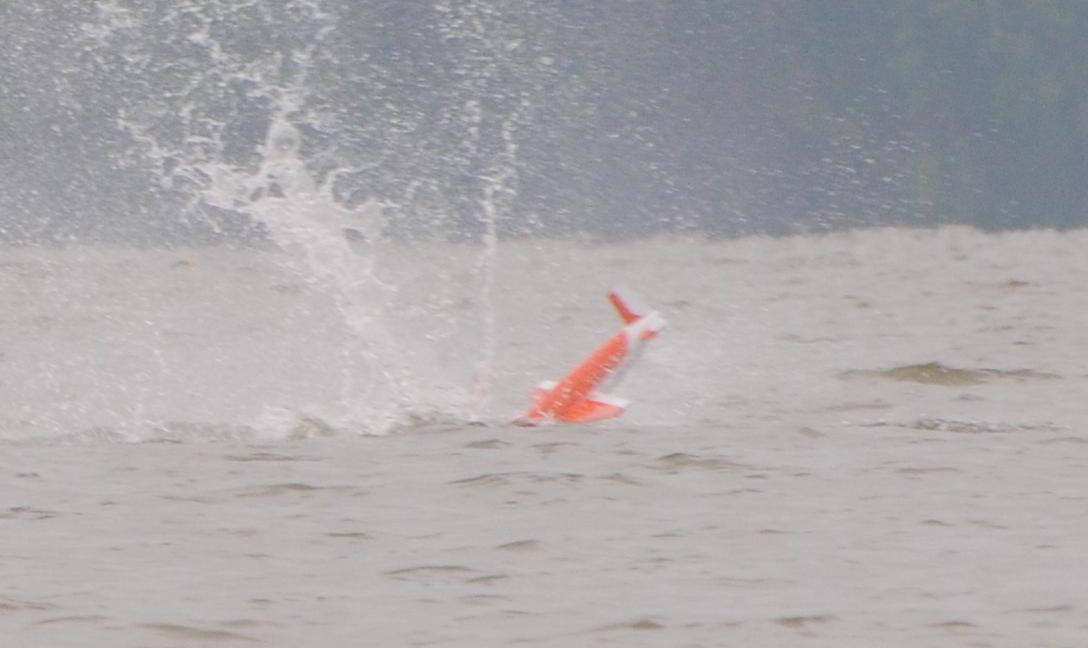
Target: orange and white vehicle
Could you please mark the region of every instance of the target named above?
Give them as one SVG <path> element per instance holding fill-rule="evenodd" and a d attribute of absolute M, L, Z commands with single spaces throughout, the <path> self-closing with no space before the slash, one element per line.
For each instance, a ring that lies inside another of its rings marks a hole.
<path fill-rule="evenodd" d="M 665 327 L 666 321 L 660 313 L 651 309 L 630 291 L 615 289 L 607 296 L 625 323 L 622 330 L 597 348 L 572 371 L 559 381 L 544 381 L 533 389 L 534 405 L 515 422 L 526 426 L 545 421 L 574 422 L 589 422 L 618 417 L 625 411 L 629 401 L 597 392 L 601 384 L 618 382 L 623 370 L 636 358 L 643 345 Z"/>

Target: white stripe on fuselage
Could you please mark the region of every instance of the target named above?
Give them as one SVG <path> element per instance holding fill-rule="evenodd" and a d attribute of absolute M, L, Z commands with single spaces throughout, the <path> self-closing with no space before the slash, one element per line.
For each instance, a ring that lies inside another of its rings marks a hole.
<path fill-rule="evenodd" d="M 645 344 L 648 340 L 643 337 L 644 333 L 651 331 L 655 333 L 666 327 L 666 320 L 656 311 L 652 311 L 644 317 L 624 327 L 623 331 L 627 344 L 627 353 L 617 366 L 606 379 L 602 381 L 601 386 L 614 387 L 620 383 L 626 372 L 638 359 L 642 354 Z"/>

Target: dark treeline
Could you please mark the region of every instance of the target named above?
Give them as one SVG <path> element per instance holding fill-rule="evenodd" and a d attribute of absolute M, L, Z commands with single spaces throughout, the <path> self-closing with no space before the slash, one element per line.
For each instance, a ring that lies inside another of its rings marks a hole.
<path fill-rule="evenodd" d="M 878 3 L 861 0 L 785 0 L 404 2 L 400 0 L 238 3 L 229 1 L 73 3 L 57 2 L 0 4 L 0 239 L 37 241 L 118 240 L 139 243 L 248 239 L 261 231 L 242 215 L 207 207 L 199 174 L 178 172 L 213 160 L 243 168 L 255 166 L 271 116 L 289 89 L 301 102 L 289 116 L 305 137 L 302 153 L 319 179 L 338 168 L 336 193 L 349 205 L 374 197 L 387 206 L 391 234 L 477 236 L 485 200 L 494 203 L 503 235 L 636 236 L 663 230 L 715 234 L 810 231 L 858 225 L 966 223 L 988 228 L 1082 226 L 1088 217 L 1088 2 L 959 0 Z"/>

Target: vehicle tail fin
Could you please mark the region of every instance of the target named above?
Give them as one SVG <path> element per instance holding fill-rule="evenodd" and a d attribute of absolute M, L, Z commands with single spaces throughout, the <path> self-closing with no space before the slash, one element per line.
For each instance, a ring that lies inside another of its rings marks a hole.
<path fill-rule="evenodd" d="M 620 287 L 614 289 L 608 293 L 608 297 L 630 332 L 643 340 L 652 339 L 665 326 L 666 322 L 659 312 L 654 310 L 636 293 L 628 289 Z"/>
<path fill-rule="evenodd" d="M 652 309 L 647 304 L 639 295 L 624 287 L 617 287 L 608 293 L 608 298 L 621 318 L 626 324 L 630 324 L 640 319 L 651 312 Z"/>
<path fill-rule="evenodd" d="M 643 340 L 648 340 L 653 338 L 667 325 L 667 321 L 658 311 L 652 311 L 645 316 L 637 320 L 634 326 L 627 326 L 630 331 L 629 335 L 636 335 Z"/>

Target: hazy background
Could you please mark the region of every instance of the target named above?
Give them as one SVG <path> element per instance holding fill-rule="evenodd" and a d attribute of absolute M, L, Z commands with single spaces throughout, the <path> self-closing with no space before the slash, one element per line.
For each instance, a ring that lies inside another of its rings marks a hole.
<path fill-rule="evenodd" d="M 1081 648 L 1088 627 L 1085 494 L 1088 373 L 1088 229 L 1085 225 L 1088 118 L 1088 3 L 522 0 L 0 0 L 0 642 L 5 647 L 312 645 L 572 646 L 973 646 Z M 538 381 L 559 378 L 620 325 L 604 295 L 620 282 L 640 291 L 670 322 L 613 393 L 632 402 L 624 417 L 592 426 L 512 427 Z"/>
<path fill-rule="evenodd" d="M 385 210 L 387 235 L 476 237 L 485 225 L 481 204 L 495 206 L 499 234 L 636 236 L 663 231 L 697 231 L 715 235 L 819 230 L 851 225 L 965 223 L 987 228 L 1072 227 L 1085 224 L 1088 199 L 1088 4 L 1081 2 L 954 1 L 897 3 L 765 0 L 727 1 L 514 0 L 487 2 L 324 1 L 68 2 L 0 3 L 0 240 L 17 242 L 122 241 L 140 244 L 256 240 L 260 233 L 250 217 L 208 205 L 199 173 L 179 172 L 196 161 L 255 166 L 272 115 L 288 94 L 297 100 L 287 117 L 303 133 L 302 156 L 319 179 L 336 170 L 334 194 L 348 206 L 374 199 Z"/>

